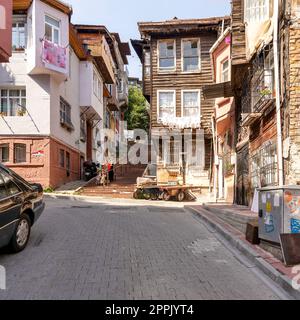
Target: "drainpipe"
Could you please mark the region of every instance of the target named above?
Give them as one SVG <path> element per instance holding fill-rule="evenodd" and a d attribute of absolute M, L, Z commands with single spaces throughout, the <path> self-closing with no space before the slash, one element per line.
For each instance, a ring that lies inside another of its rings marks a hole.
<path fill-rule="evenodd" d="M 273 15 L 274 31 L 273 39 L 274 57 L 274 67 L 275 79 L 276 101 L 276 106 L 277 140 L 277 153 L 278 175 L 278 182 L 280 187 L 284 184 L 283 163 L 283 152 L 282 131 L 281 112 L 280 89 L 280 83 L 279 50 L 279 0 L 274 0 L 274 11 Z"/>

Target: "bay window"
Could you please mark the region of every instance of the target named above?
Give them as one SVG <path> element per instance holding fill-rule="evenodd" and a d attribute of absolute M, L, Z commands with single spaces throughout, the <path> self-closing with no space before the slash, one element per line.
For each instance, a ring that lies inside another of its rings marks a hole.
<path fill-rule="evenodd" d="M 175 97 L 175 93 L 174 89 L 169 91 L 158 91 L 158 118 L 160 119 L 168 117 L 175 117 L 176 115 L 176 111 L 175 113 L 176 108 Z"/>
<path fill-rule="evenodd" d="M 185 117 L 200 117 L 200 91 L 198 90 L 185 90 L 183 91 L 182 92 L 182 116 Z"/>
<path fill-rule="evenodd" d="M 24 89 L 1 89 L 0 99 L 0 113 L 4 116 L 19 116 L 23 115 L 26 110 L 26 90 Z"/>
<path fill-rule="evenodd" d="M 45 38 L 49 41 L 59 45 L 60 43 L 60 22 L 57 20 L 51 17 L 46 15 L 45 18 Z"/>
<path fill-rule="evenodd" d="M 245 22 L 250 23 L 258 23 L 266 21 L 269 17 L 270 5 L 270 1 L 268 0 L 245 0 Z"/>
<path fill-rule="evenodd" d="M 182 40 L 182 58 L 183 56 L 182 68 L 184 72 L 191 72 L 200 71 L 200 40 L 198 39 L 192 39 L 188 40 Z"/>
<path fill-rule="evenodd" d="M 175 52 L 176 44 L 175 40 L 162 40 L 164 41 L 159 41 L 158 45 L 159 61 L 159 69 L 162 70 L 172 70 L 176 69 L 176 57 L 175 59 L 176 54 Z"/>

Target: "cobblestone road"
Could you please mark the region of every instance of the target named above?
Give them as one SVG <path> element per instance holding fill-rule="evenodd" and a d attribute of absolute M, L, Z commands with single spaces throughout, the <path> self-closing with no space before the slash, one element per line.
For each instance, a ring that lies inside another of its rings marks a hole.
<path fill-rule="evenodd" d="M 0 264 L 6 268 L 7 276 L 7 291 L 0 291 L 0 299 L 278 299 L 276 295 L 252 270 L 247 264 L 242 263 L 203 225 L 190 213 L 181 208 L 152 206 L 122 206 L 116 203 L 105 203 L 99 204 L 65 200 L 47 200 L 47 208 L 32 232 L 31 239 L 26 250 L 18 255 L 11 255 L 2 250 L 0 254 Z"/>

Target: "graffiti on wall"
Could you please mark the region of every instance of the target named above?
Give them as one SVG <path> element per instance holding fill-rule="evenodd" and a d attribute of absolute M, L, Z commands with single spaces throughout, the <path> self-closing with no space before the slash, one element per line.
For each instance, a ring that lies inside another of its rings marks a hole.
<path fill-rule="evenodd" d="M 291 192 L 290 191 L 286 191 L 284 195 L 284 201 L 289 214 L 290 222 L 291 233 L 300 233 L 300 197 L 299 195 L 295 195 Z"/>

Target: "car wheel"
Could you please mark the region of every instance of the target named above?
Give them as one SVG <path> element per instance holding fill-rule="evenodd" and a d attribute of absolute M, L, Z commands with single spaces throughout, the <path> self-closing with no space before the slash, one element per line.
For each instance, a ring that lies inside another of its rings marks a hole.
<path fill-rule="evenodd" d="M 12 238 L 11 241 L 10 246 L 12 251 L 16 253 L 22 251 L 26 246 L 28 242 L 30 236 L 31 224 L 29 217 L 25 214 L 22 214 L 18 222 Z"/>

